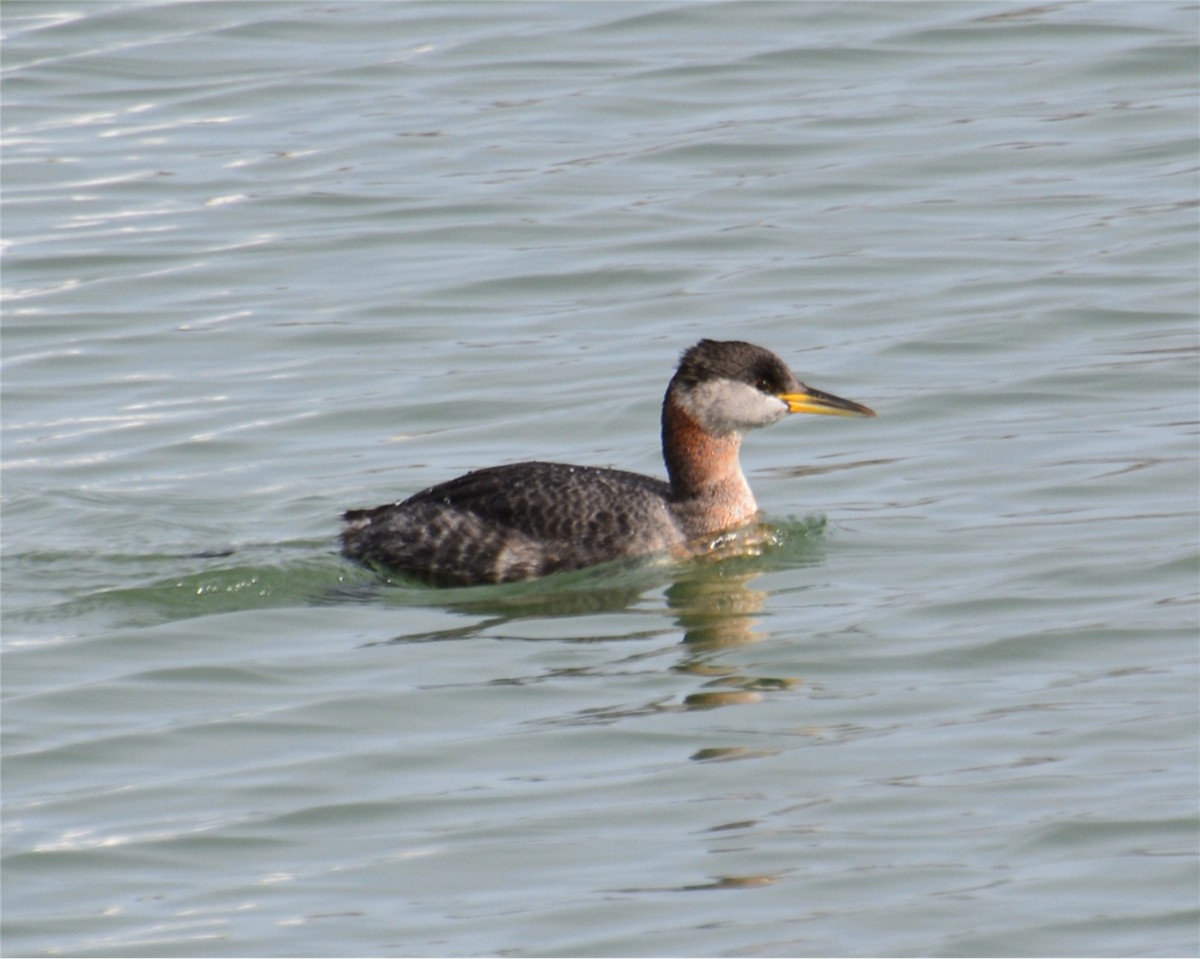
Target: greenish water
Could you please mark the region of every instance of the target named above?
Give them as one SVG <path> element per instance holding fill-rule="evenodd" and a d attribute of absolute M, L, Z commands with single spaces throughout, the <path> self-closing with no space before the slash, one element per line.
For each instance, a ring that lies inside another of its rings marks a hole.
<path fill-rule="evenodd" d="M 3 949 L 6 955 L 1182 955 L 1198 951 L 1197 543 L 1197 8 L 1181 4 L 70 4 L 4 3 L 3 634 Z M 487 464 L 540 457 L 660 473 L 657 407 L 679 352 L 702 336 L 747 338 L 781 353 L 808 383 L 875 407 L 878 420 L 793 419 L 747 439 L 742 462 L 777 541 L 760 556 L 720 562 L 604 568 L 516 586 L 437 591 L 386 581 L 337 557 L 338 517 Z"/>

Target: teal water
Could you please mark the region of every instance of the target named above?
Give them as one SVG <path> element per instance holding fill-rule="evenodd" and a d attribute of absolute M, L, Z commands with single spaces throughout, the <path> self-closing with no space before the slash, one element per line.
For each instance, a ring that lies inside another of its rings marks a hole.
<path fill-rule="evenodd" d="M 1197 950 L 1198 620 L 1196 6 L 1185 4 L 141 4 L 3 4 L 3 952 L 8 955 L 1183 955 Z M 780 352 L 808 383 L 871 405 L 878 420 L 794 419 L 748 438 L 742 461 L 777 542 L 759 558 L 593 571 L 510 587 L 439 591 L 390 584 L 336 556 L 338 516 L 490 463 L 544 457 L 658 473 L 657 405 L 679 352 L 702 336 L 746 338 Z"/>

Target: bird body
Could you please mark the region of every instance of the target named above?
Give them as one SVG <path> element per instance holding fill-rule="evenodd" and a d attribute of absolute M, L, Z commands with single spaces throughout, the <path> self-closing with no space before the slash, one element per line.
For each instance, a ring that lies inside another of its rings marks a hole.
<path fill-rule="evenodd" d="M 400 571 L 438 585 L 464 585 L 522 580 L 605 562 L 663 552 L 683 555 L 704 550 L 706 538 L 747 524 L 757 515 L 757 505 L 737 459 L 744 432 L 779 421 L 790 411 L 873 417 L 869 408 L 802 386 L 780 358 L 760 347 L 738 341 L 703 340 L 685 352 L 663 400 L 662 439 L 668 481 L 616 469 L 529 461 L 477 470 L 422 491 L 398 503 L 344 513 L 342 553 L 355 560 Z"/>

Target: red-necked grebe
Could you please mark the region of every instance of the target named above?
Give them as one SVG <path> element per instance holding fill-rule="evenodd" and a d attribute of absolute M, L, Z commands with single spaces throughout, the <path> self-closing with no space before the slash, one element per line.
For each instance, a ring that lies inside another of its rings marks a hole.
<path fill-rule="evenodd" d="M 870 408 L 803 385 L 777 355 L 747 342 L 702 340 L 686 351 L 666 391 L 662 409 L 662 447 L 669 481 L 613 469 L 540 462 L 525 462 L 482 469 L 429 488 L 399 502 L 343 514 L 342 554 L 361 562 L 390 568 L 438 585 L 463 585 L 517 581 L 613 560 L 666 551 L 679 555 L 700 552 L 720 533 L 748 524 L 757 514 L 757 504 L 739 465 L 738 452 L 744 432 L 776 423 L 789 412 L 874 417 Z"/>

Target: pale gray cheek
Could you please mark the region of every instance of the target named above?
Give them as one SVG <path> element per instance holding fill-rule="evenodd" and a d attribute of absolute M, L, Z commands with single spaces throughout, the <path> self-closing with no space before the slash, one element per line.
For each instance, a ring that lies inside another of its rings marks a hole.
<path fill-rule="evenodd" d="M 682 400 L 683 408 L 708 430 L 717 435 L 742 432 L 775 423 L 786 414 L 786 404 L 747 385 L 725 380 L 704 384 L 689 392 Z"/>
<path fill-rule="evenodd" d="M 743 428 L 748 429 L 759 428 L 771 425 L 782 419 L 787 414 L 787 406 L 781 401 L 774 397 L 764 395 L 756 392 L 757 398 Z"/>
<path fill-rule="evenodd" d="M 787 414 L 788 410 L 787 404 L 775 397 L 767 397 L 763 396 L 767 408 L 764 411 L 765 419 L 762 425 L 769 425 L 777 422 L 784 418 Z"/>
<path fill-rule="evenodd" d="M 773 424 L 785 415 L 787 408 L 785 403 L 775 397 L 766 395 L 751 387 L 739 384 L 739 388 L 735 394 L 735 399 L 727 411 L 727 425 L 729 429 L 740 432 Z"/>

